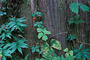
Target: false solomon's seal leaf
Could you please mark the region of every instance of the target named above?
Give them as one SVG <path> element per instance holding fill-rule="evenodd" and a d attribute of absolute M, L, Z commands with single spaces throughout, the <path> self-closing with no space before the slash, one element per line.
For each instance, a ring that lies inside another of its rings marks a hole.
<path fill-rule="evenodd" d="M 61 46 L 60 42 L 54 39 L 52 39 L 51 42 L 51 47 L 52 47 L 58 50 L 61 50 Z"/>

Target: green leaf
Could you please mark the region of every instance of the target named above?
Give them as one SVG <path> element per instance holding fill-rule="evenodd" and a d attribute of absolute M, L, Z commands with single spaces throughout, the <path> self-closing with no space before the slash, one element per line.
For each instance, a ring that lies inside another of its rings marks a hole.
<path fill-rule="evenodd" d="M 27 54 L 24 60 L 27 60 L 29 56 L 29 54 Z"/>
<path fill-rule="evenodd" d="M 37 32 L 42 32 L 43 30 L 41 28 L 37 28 Z"/>
<path fill-rule="evenodd" d="M 37 49 L 36 48 L 36 52 L 39 52 L 41 50 Z"/>
<path fill-rule="evenodd" d="M 4 56 L 3 55 L 2 60 L 6 60 L 6 57 Z"/>
<path fill-rule="evenodd" d="M 16 52 L 14 51 L 18 48 L 16 47 L 13 48 L 13 50 L 12 48 L 10 53 L 12 54 L 14 52 Z"/>
<path fill-rule="evenodd" d="M 69 57 L 69 53 L 66 53 L 65 56 L 68 57 Z"/>
<path fill-rule="evenodd" d="M 80 6 L 81 10 L 86 11 L 88 11 L 88 13 L 90 8 L 88 6 L 81 4 Z"/>
<path fill-rule="evenodd" d="M 40 39 L 43 35 L 42 31 L 41 33 L 38 34 L 38 39 Z"/>
<path fill-rule="evenodd" d="M 46 41 L 48 38 L 46 35 L 43 35 L 42 40 Z"/>
<path fill-rule="evenodd" d="M 63 52 L 68 52 L 70 50 L 67 48 L 63 50 L 65 51 Z"/>
<path fill-rule="evenodd" d="M 73 56 L 73 51 L 71 51 L 73 50 L 69 51 L 70 56 Z"/>
<path fill-rule="evenodd" d="M 42 51 L 40 51 L 39 54 L 42 54 Z"/>
<path fill-rule="evenodd" d="M 90 55 L 90 52 L 83 52 L 84 54 L 89 55 Z"/>
<path fill-rule="evenodd" d="M 39 46 L 37 45 L 34 47 L 37 49 L 39 49 Z"/>
<path fill-rule="evenodd" d="M 47 42 L 45 43 L 41 46 L 41 51 L 44 52 L 48 52 L 49 50 L 49 44 Z"/>
<path fill-rule="evenodd" d="M 11 32 L 15 30 L 15 27 L 12 27 L 11 30 Z"/>
<path fill-rule="evenodd" d="M 61 50 L 61 46 L 60 42 L 54 39 L 52 39 L 51 42 L 51 47 L 52 47 L 58 50 Z"/>
<path fill-rule="evenodd" d="M 81 44 L 79 48 L 79 50 L 81 50 L 83 46 L 83 44 Z"/>
<path fill-rule="evenodd" d="M 86 60 L 86 57 L 83 57 L 83 60 Z"/>
<path fill-rule="evenodd" d="M 84 56 L 90 60 L 90 56 L 89 56 L 85 54 Z"/>
<path fill-rule="evenodd" d="M 70 6 L 71 11 L 77 14 L 79 11 L 78 12 L 79 8 L 78 10 L 78 4 L 76 3 L 72 3 Z"/>
<path fill-rule="evenodd" d="M 75 24 L 85 23 L 85 21 L 83 20 L 75 20 Z"/>
<path fill-rule="evenodd" d="M 82 53 L 80 52 L 76 54 L 78 60 L 79 59 L 82 57 Z"/>
<path fill-rule="evenodd" d="M 35 49 L 32 49 L 33 54 L 35 51 Z"/>
<path fill-rule="evenodd" d="M 82 50 L 82 52 L 86 52 L 90 51 L 90 49 L 86 49 Z"/>
<path fill-rule="evenodd" d="M 27 25 L 26 24 L 18 23 L 19 26 L 23 27 L 27 27 Z"/>
<path fill-rule="evenodd" d="M 74 49 L 74 51 L 75 53 L 79 51 L 78 49 Z"/>
<path fill-rule="evenodd" d="M 44 34 L 51 34 L 51 32 L 46 30 L 42 32 L 44 32 Z"/>
<path fill-rule="evenodd" d="M 2 52 L 3 56 L 6 56 L 11 57 L 10 51 L 11 52 L 10 50 L 5 50 Z"/>
<path fill-rule="evenodd" d="M 22 49 L 20 48 L 18 48 L 18 50 L 22 55 Z"/>

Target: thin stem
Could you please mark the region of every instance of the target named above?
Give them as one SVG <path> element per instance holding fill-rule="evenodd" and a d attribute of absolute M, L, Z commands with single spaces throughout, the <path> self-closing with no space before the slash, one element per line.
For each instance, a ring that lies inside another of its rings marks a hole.
<path fill-rule="evenodd" d="M 50 37 L 48 38 L 51 38 L 58 35 L 63 34 L 69 33 L 67 32 L 60 32 L 60 33 L 53 35 Z"/>
<path fill-rule="evenodd" d="M 85 42 L 78 41 L 78 43 L 88 45 L 90 45 L 89 43 L 85 43 Z"/>

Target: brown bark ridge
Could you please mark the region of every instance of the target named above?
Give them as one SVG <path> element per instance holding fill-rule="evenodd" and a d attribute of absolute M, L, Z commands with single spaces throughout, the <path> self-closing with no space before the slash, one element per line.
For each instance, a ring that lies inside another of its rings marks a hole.
<path fill-rule="evenodd" d="M 34 27 L 34 23 L 35 23 L 32 19 L 32 13 L 35 12 L 36 12 L 36 8 L 35 1 L 33 0 L 29 0 L 26 2 L 30 2 L 26 5 L 27 4 L 23 4 L 22 11 L 22 16 L 24 16 L 27 20 L 26 24 L 29 26 L 26 28 L 25 29 L 25 34 L 24 34 L 26 38 L 28 41 L 27 42 L 29 46 L 28 51 L 26 48 L 25 53 L 25 55 L 29 53 L 30 55 L 28 60 L 34 60 L 36 55 L 37 57 L 38 55 L 31 52 L 31 47 L 30 49 L 31 46 L 36 44 L 36 41 L 38 41 L 37 38 L 36 34 L 37 35 Z M 27 51 L 27 52 L 26 53 L 26 51 Z"/>

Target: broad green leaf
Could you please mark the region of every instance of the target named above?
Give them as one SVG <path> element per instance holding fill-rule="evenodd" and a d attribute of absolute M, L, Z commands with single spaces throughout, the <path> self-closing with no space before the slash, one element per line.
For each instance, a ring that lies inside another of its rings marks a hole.
<path fill-rule="evenodd" d="M 70 6 L 71 11 L 77 14 L 79 12 L 78 9 L 79 11 L 78 4 L 77 3 L 72 3 Z"/>
<path fill-rule="evenodd" d="M 63 50 L 65 51 L 63 52 L 68 52 L 70 50 L 67 48 Z"/>
<path fill-rule="evenodd" d="M 43 30 L 41 28 L 37 28 L 37 32 L 42 32 Z"/>
<path fill-rule="evenodd" d="M 33 54 L 35 51 L 35 49 L 32 49 Z"/>
<path fill-rule="evenodd" d="M 36 48 L 36 52 L 39 52 L 41 50 L 37 49 Z"/>
<path fill-rule="evenodd" d="M 42 40 L 46 41 L 48 38 L 46 35 L 43 35 Z"/>
<path fill-rule="evenodd" d="M 69 57 L 69 53 L 66 53 L 65 56 L 68 57 Z"/>
<path fill-rule="evenodd" d="M 48 52 L 49 50 L 49 44 L 47 42 L 45 43 L 41 46 L 41 51 L 44 52 Z"/>
<path fill-rule="evenodd" d="M 43 35 L 42 31 L 41 33 L 38 34 L 38 39 L 40 39 Z"/>
<path fill-rule="evenodd" d="M 39 54 L 42 54 L 42 51 L 40 51 Z"/>
<path fill-rule="evenodd" d="M 51 34 L 51 32 L 46 30 L 42 32 L 44 32 L 44 34 Z"/>
<path fill-rule="evenodd" d="M 89 11 L 90 8 L 88 6 L 84 5 L 81 4 L 80 6 L 81 10 L 86 11 L 90 12 Z"/>
<path fill-rule="evenodd" d="M 58 50 L 61 50 L 61 46 L 60 42 L 54 39 L 52 39 L 51 42 L 51 47 L 52 47 Z"/>
<path fill-rule="evenodd" d="M 73 51 L 71 51 L 73 50 L 69 51 L 70 56 L 73 56 Z"/>

